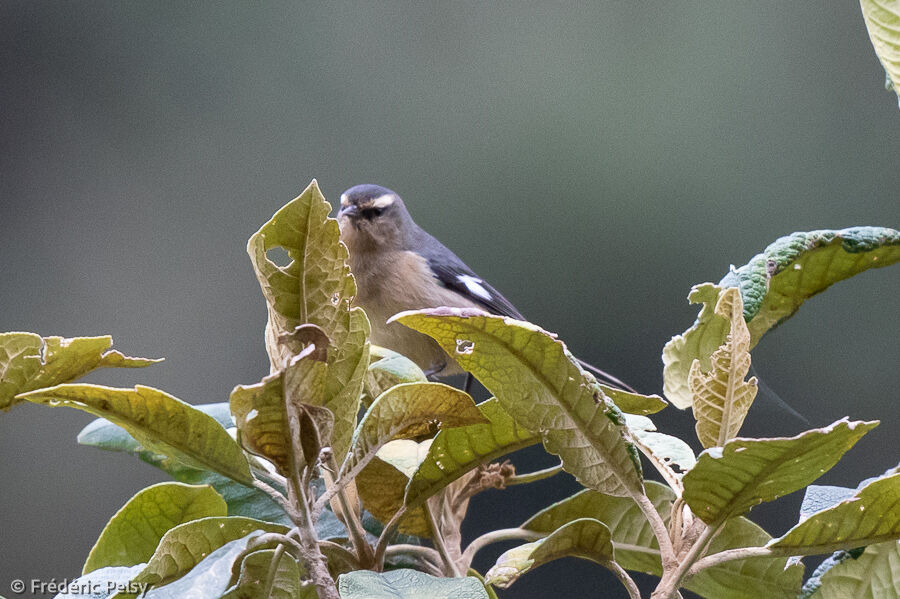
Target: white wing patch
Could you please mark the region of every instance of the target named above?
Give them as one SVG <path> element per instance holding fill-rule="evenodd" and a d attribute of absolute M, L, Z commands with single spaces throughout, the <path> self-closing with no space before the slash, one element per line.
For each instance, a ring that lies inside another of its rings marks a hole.
<path fill-rule="evenodd" d="M 464 284 L 467 289 L 471 294 L 488 301 L 492 301 L 493 297 L 481 284 L 484 280 L 468 275 L 458 275 L 457 279 Z"/>

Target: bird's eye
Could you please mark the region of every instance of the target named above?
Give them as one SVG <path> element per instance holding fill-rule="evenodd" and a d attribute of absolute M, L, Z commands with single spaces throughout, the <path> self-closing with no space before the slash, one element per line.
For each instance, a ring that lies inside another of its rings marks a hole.
<path fill-rule="evenodd" d="M 380 216 L 384 213 L 384 208 L 378 207 L 373 207 L 367 209 L 363 211 L 365 216 L 369 219 L 375 218 Z"/>

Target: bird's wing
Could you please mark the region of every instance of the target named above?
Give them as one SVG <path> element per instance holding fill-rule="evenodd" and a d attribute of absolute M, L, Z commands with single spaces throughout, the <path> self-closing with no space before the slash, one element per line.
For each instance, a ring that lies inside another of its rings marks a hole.
<path fill-rule="evenodd" d="M 493 314 L 511 317 L 520 320 L 525 320 L 524 316 L 518 311 L 514 305 L 492 286 L 477 275 L 460 259 L 451 251 L 429 234 L 421 231 L 421 237 L 419 241 L 420 252 L 426 260 L 433 274 L 440 284 L 483 307 L 487 311 Z"/>

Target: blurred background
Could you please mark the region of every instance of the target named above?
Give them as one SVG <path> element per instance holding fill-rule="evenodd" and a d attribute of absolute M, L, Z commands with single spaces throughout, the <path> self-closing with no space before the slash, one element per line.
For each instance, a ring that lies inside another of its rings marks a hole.
<path fill-rule="evenodd" d="M 574 352 L 650 393 L 662 391 L 660 352 L 667 339 L 691 325 L 697 311 L 685 301 L 692 284 L 718 280 L 778 237 L 796 230 L 900 224 L 900 112 L 868 40 L 858 4 L 830 3 L 467 3 L 39 3 L 7 0 L 0 7 L 0 329 L 68 336 L 110 334 L 125 354 L 167 358 L 147 370 L 96 373 L 87 380 L 121 386 L 151 384 L 192 403 L 225 401 L 235 384 L 256 382 L 269 370 L 263 343 L 265 306 L 245 251 L 246 238 L 315 177 L 333 204 L 345 188 L 365 181 L 389 186 L 403 196 L 415 218 L 512 300 L 531 320 L 560 335 Z M 843 417 L 883 420 L 821 483 L 851 486 L 898 463 L 898 267 L 867 272 L 809 301 L 791 321 L 766 336 L 753 355 L 759 377 L 817 427 Z M 105 522 L 139 489 L 166 476 L 134 458 L 76 446 L 75 435 L 93 418 L 80 412 L 22 405 L 0 415 L 0 595 L 12 579 L 75 577 Z M 464 536 L 520 523 L 537 510 L 576 491 L 575 482 L 564 474 L 531 487 L 485 493 L 473 501 Z M 626 597 L 615 581 L 596 565 L 565 559 L 530 573 L 501 597 Z M 792 434 L 808 427 L 765 397 L 753 407 L 744 434 Z M 796 522 L 799 494 L 754 510 L 752 516 L 776 535 Z M 693 437 L 691 414 L 669 408 L 655 419 L 662 430 Z M 515 458 L 522 471 L 548 466 L 554 460 L 537 448 Z M 484 571 L 508 544 L 483 551 L 475 565 Z"/>

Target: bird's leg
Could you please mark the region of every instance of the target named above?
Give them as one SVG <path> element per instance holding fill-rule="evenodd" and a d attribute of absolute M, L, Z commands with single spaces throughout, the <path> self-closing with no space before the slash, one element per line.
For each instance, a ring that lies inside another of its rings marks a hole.
<path fill-rule="evenodd" d="M 474 381 L 474 377 L 471 373 L 467 373 L 465 383 L 463 389 L 464 393 L 470 393 L 471 388 Z"/>
<path fill-rule="evenodd" d="M 441 372 L 447 365 L 447 361 L 445 360 L 440 363 L 424 371 L 424 373 L 427 379 L 432 381 L 436 380 L 437 374 Z"/>

